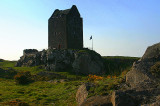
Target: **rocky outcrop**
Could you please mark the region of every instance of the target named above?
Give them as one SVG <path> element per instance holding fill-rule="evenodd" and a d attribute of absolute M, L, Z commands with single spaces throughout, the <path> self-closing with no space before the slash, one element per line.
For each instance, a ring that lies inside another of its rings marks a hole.
<path fill-rule="evenodd" d="M 132 88 L 152 88 L 156 87 L 158 83 L 157 82 L 157 78 L 153 75 L 152 75 L 151 71 L 151 67 L 156 64 L 156 63 L 160 61 L 160 43 L 156 44 L 152 46 L 148 47 L 145 53 L 142 58 L 133 64 L 131 71 L 128 72 L 126 76 L 126 82 L 131 85 Z"/>
<path fill-rule="evenodd" d="M 141 106 L 160 106 L 160 96 L 158 96 L 155 98 L 155 102 L 154 102 L 150 104 L 145 104 Z"/>
<path fill-rule="evenodd" d="M 152 46 L 148 47 L 145 53 L 141 59 L 135 62 L 134 63 L 131 70 L 127 73 L 126 78 L 125 86 L 120 87 L 121 90 L 113 91 L 111 96 L 108 95 L 104 96 L 94 96 L 87 99 L 85 95 L 85 99 L 83 99 L 83 100 L 82 106 L 96 106 L 94 105 L 104 106 L 102 105 L 109 106 L 111 105 L 116 106 L 159 106 L 160 104 L 160 43 L 159 43 Z M 81 55 L 82 57 L 80 58 L 86 58 L 85 56 Z M 86 60 L 90 60 L 89 58 Z"/>
<path fill-rule="evenodd" d="M 105 70 L 104 72 L 105 68 L 104 63 L 100 55 L 92 51 L 88 51 L 83 50 L 79 51 L 75 54 L 75 60 L 72 65 L 75 72 L 79 74 L 79 73 L 82 74 L 87 74 L 85 75 L 92 74 L 104 74 Z"/>
<path fill-rule="evenodd" d="M 158 44 L 155 44 L 151 46 L 148 47 L 145 53 L 141 59 L 141 60 L 145 61 L 143 60 L 148 60 L 146 61 L 150 60 L 154 61 L 152 60 L 158 61 L 160 58 L 160 43 L 156 43 Z"/>
<path fill-rule="evenodd" d="M 104 61 L 103 60 L 99 54 L 93 51 L 87 49 L 79 50 L 63 50 L 51 49 L 40 51 L 38 52 L 37 50 L 33 49 L 25 49 L 23 55 L 18 61 L 16 64 L 17 67 L 26 66 L 33 66 L 44 65 L 47 70 L 59 72 L 57 71 L 64 71 L 68 69 L 71 70 L 77 74 L 86 74 L 84 75 L 93 74 L 103 74 L 105 69 Z"/>
<path fill-rule="evenodd" d="M 147 89 L 133 89 L 122 91 L 121 90 L 115 91 L 112 93 L 111 99 L 113 106 L 137 106 L 147 104 L 154 104 L 158 102 L 158 98 L 160 93 L 160 89 L 155 88 L 149 89 L 145 88 Z"/>
<path fill-rule="evenodd" d="M 84 102 L 83 102 L 81 106 L 113 106 L 110 100 L 110 96 L 109 95 L 107 96 L 93 96 L 89 98 Z"/>
<path fill-rule="evenodd" d="M 85 88 L 88 86 L 84 84 L 80 86 L 77 92 L 79 94 L 75 96 L 80 99 L 79 100 L 81 100 L 81 102 L 78 102 L 78 100 L 77 101 L 79 105 L 80 106 L 142 106 L 160 106 L 156 104 L 159 104 L 160 102 L 160 88 L 140 89 L 135 89 L 121 90 L 117 90 L 112 92 L 112 95 L 98 96 L 94 96 L 87 98 L 88 93 L 89 91 L 90 90 Z M 79 95 L 80 93 L 81 95 L 81 96 Z M 87 95 L 85 95 L 86 93 Z"/>
<path fill-rule="evenodd" d="M 135 62 L 134 63 L 132 67 L 131 71 L 128 72 L 126 76 L 126 82 L 129 86 L 130 84 L 130 90 L 123 91 L 124 94 L 126 95 L 130 95 L 131 99 L 131 101 L 135 101 L 132 103 L 139 103 L 136 105 L 140 104 L 144 106 L 148 106 L 152 105 L 153 106 L 157 106 L 157 104 L 159 104 L 157 97 L 158 98 L 160 94 L 160 76 L 159 78 L 160 72 L 160 63 L 159 65 L 160 59 L 160 43 L 158 43 L 153 45 L 149 47 L 148 47 L 145 53 L 141 59 Z M 113 100 L 115 100 L 115 104 L 117 104 L 116 101 L 116 99 Z M 123 96 L 120 98 L 124 97 L 126 96 Z M 118 94 L 117 94 L 118 96 L 120 95 Z M 120 101 L 122 102 L 121 99 Z M 128 96 L 127 98 L 129 98 Z M 156 74 L 158 75 L 155 75 Z"/>
<path fill-rule="evenodd" d="M 23 56 L 21 57 L 20 58 L 16 64 L 15 66 L 19 67 L 28 66 L 37 66 L 43 64 L 47 63 L 46 62 L 46 51 L 45 50 L 38 52 L 38 50 L 34 49 L 25 49 L 23 52 Z"/>

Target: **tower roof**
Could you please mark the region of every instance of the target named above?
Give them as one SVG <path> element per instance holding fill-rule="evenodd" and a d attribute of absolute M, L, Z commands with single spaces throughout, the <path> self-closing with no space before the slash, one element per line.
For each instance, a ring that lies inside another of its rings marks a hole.
<path fill-rule="evenodd" d="M 77 9 L 78 10 L 76 6 L 77 5 L 73 5 L 70 9 L 62 10 L 56 9 L 52 15 L 51 18 L 60 16 L 69 14 L 69 12 L 73 9 Z"/>

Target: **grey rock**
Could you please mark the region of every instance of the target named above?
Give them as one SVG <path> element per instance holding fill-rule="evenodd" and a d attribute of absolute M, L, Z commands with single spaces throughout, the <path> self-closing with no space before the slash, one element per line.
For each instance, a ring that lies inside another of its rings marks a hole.
<path fill-rule="evenodd" d="M 157 62 L 160 61 L 160 43 L 156 44 L 153 44 L 155 45 L 148 47 L 145 53 L 142 58 L 133 64 L 131 71 L 128 72 L 126 76 L 126 82 L 131 85 L 132 88 L 138 88 L 136 87 L 143 88 L 153 88 L 157 86 L 157 78 L 154 78 L 156 77 L 152 75 L 150 71 L 151 71 L 151 67 Z"/>
<path fill-rule="evenodd" d="M 82 103 L 87 99 L 88 93 L 86 84 L 84 84 L 80 86 L 77 91 L 76 96 L 76 100 L 79 106 L 81 106 Z"/>
<path fill-rule="evenodd" d="M 24 54 L 18 61 L 15 66 L 20 67 L 27 66 L 25 67 L 35 66 L 44 65 L 46 70 L 51 71 L 56 71 L 56 72 L 69 70 L 74 72 L 77 74 L 86 74 L 84 75 L 93 74 L 103 74 L 105 69 L 104 61 L 103 60 L 101 56 L 97 53 L 93 51 L 87 49 L 83 50 L 63 50 L 51 49 L 40 51 L 38 51 L 34 49 L 26 49 L 25 51 L 24 49 Z"/>
<path fill-rule="evenodd" d="M 111 99 L 111 103 L 112 101 L 113 106 L 137 106 L 136 102 L 132 96 L 127 94 L 126 92 L 120 91 L 114 91 L 112 94 Z"/>
<path fill-rule="evenodd" d="M 160 102 L 159 104 L 160 96 L 159 98 L 160 92 L 160 90 L 159 85 L 160 81 L 159 77 L 152 75 L 151 71 L 151 67 L 155 65 L 156 63 L 160 61 L 160 43 L 157 43 L 147 48 L 146 52 L 145 53 L 142 58 L 135 62 L 134 62 L 132 67 L 130 71 L 127 73 L 126 78 L 126 84 L 129 85 L 128 88 L 122 91 L 117 91 L 113 92 L 112 97 L 112 99 L 111 99 L 114 106 L 133 106 L 131 105 L 137 106 L 141 105 L 144 106 L 159 106 Z"/>
<path fill-rule="evenodd" d="M 34 49 L 26 49 L 23 51 L 23 55 L 32 54 L 34 54 L 38 52 L 38 50 Z"/>
<path fill-rule="evenodd" d="M 63 71 L 68 68 L 72 66 L 71 65 L 74 59 L 74 55 L 68 50 L 49 50 L 47 53 L 47 69 L 50 70 L 59 71 Z"/>
<path fill-rule="evenodd" d="M 93 96 L 89 98 L 84 102 L 80 105 L 82 106 L 112 106 L 111 100 L 109 99 L 111 99 L 109 95 L 107 96 Z"/>
<path fill-rule="evenodd" d="M 160 59 L 159 56 L 160 58 L 160 43 L 156 43 L 158 44 L 155 44 L 151 46 L 149 46 L 141 59 L 141 60 L 145 61 L 143 60 L 154 60 L 152 59 L 157 60 L 155 59 Z"/>
<path fill-rule="evenodd" d="M 75 60 L 72 65 L 73 69 L 73 71 L 77 73 L 78 74 L 87 74 L 85 75 L 92 74 L 96 74 L 98 75 L 103 74 L 105 73 L 104 69 L 105 71 L 105 67 L 102 57 L 98 54 L 97 54 L 93 51 L 88 51 L 90 52 L 86 51 L 81 51 L 80 53 L 80 51 L 76 53 L 75 56 Z"/>
<path fill-rule="evenodd" d="M 88 93 L 90 92 L 88 92 L 90 88 L 90 87 L 94 87 L 94 84 L 92 83 L 85 83 L 81 85 L 78 89 L 76 95 L 76 100 L 78 104 L 78 106 L 84 106 L 81 104 L 87 100 Z"/>
<path fill-rule="evenodd" d="M 113 105 L 114 106 L 136 106 L 150 104 L 154 104 L 160 99 L 158 98 L 160 94 L 160 89 L 155 88 L 151 88 L 147 89 L 147 88 L 145 89 L 134 89 L 122 90 L 124 91 L 120 90 L 116 91 L 113 92 L 111 97 L 111 101 Z"/>

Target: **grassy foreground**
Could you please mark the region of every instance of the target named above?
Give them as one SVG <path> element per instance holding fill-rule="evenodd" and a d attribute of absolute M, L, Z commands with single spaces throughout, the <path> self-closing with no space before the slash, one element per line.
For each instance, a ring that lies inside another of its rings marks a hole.
<path fill-rule="evenodd" d="M 94 83 L 92 84 L 96 85 L 90 88 L 88 97 L 96 95 L 105 95 L 110 94 L 113 90 L 118 89 L 118 85 L 124 82 L 124 77 L 131 67 L 133 62 L 137 60 L 138 60 L 138 58 L 126 57 L 104 57 L 106 64 L 107 70 L 106 68 L 107 73 L 106 75 L 100 76 L 96 76 L 92 75 L 88 76 L 80 76 L 82 75 L 77 76 L 68 72 L 53 72 L 57 75 L 61 77 L 47 78 L 48 79 L 41 78 L 29 84 L 25 85 L 16 84 L 14 78 L 14 77 L 18 72 L 25 71 L 30 71 L 32 75 L 35 75 L 40 72 L 45 70 L 39 66 L 33 67 L 14 67 L 14 66 L 16 62 L 14 61 L 0 61 L 0 105 L 9 105 L 18 102 L 24 103 L 25 105 L 29 105 L 34 106 L 39 105 L 39 106 L 43 105 L 54 106 L 52 105 L 59 106 L 73 106 L 77 105 L 75 97 L 77 89 L 82 83 L 87 82 Z M 9 70 L 5 72 L 4 71 L 4 70 Z"/>

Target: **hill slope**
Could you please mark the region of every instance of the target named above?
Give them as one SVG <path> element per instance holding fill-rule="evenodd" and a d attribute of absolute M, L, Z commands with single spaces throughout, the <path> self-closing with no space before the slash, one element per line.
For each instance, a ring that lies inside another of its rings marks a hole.
<path fill-rule="evenodd" d="M 95 95 L 104 95 L 112 92 L 112 90 L 117 89 L 118 89 L 118 85 L 124 81 L 124 77 L 126 73 L 131 66 L 133 62 L 134 61 L 138 59 L 139 58 L 123 57 L 104 57 L 104 58 L 106 62 L 106 66 L 109 68 L 105 69 L 110 71 L 106 74 L 102 76 L 96 76 L 98 77 L 102 77 L 102 79 L 97 80 L 93 78 L 90 76 L 80 75 L 76 75 L 72 73 L 69 72 L 71 71 L 65 72 L 49 72 L 44 69 L 43 66 L 27 67 L 14 67 L 14 66 L 16 62 L 14 61 L 1 61 L 0 64 L 0 103 L 3 104 L 24 103 L 31 105 L 50 105 L 63 106 L 65 105 L 74 106 L 77 104 L 75 98 L 76 92 L 79 86 L 83 83 L 88 82 L 93 83 L 96 85 L 90 89 L 88 98 L 89 97 Z M 25 85 L 20 85 L 15 83 L 14 77 L 17 73 L 26 71 L 30 71 L 32 76 L 36 76 L 36 80 L 33 82 L 29 84 Z"/>

